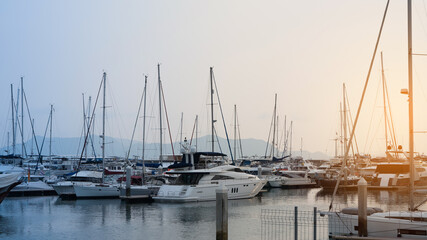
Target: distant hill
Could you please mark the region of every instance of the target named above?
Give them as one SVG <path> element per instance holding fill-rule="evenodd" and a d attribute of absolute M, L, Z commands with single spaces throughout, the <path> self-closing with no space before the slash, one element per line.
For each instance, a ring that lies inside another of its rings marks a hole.
<path fill-rule="evenodd" d="M 52 138 L 52 155 L 71 156 L 80 156 L 84 139 L 82 139 L 75 137 L 77 138 Z M 125 157 L 129 147 L 130 141 L 129 139 L 125 139 L 106 137 L 106 156 L 118 156 Z M 252 156 L 256 155 L 261 156 L 265 155 L 266 142 L 258 139 L 241 139 L 244 156 Z M 92 145 L 92 141 L 89 141 L 88 148 L 88 156 L 93 156 L 95 151 L 96 156 L 101 156 L 101 139 L 96 135 Z M 159 152 L 159 143 L 146 143 L 145 147 L 146 157 L 148 159 L 154 159 L 158 158 Z M 211 151 L 211 145 L 210 136 L 205 136 L 197 139 L 197 150 L 200 151 Z M 331 157 L 321 152 L 313 152 L 303 151 L 303 157 L 306 159 L 328 159 Z M 219 138 L 219 147 L 216 141 L 214 151 L 223 152 L 229 156 L 229 148 L 226 139 L 222 138 Z M 49 155 L 49 141 L 48 137 L 43 144 L 43 137 L 37 135 L 37 144 L 40 148 L 43 146 L 42 151 L 42 155 Z M 134 141 L 130 155 L 131 159 L 134 156 L 141 156 L 142 152 L 142 141 Z M 29 140 L 24 144 L 27 154 L 37 154 L 36 145 L 34 141 Z M 163 150 L 164 154 L 172 154 L 172 150 L 170 144 L 163 144 Z M 174 142 L 174 150 L 175 154 L 180 154 L 179 142 Z M 21 144 L 17 144 L 15 148 L 17 154 L 21 154 Z M 6 154 L 7 146 L 0 148 L 1 155 Z M 297 156 L 301 155 L 300 151 L 292 151 L 293 155 Z M 231 148 L 234 152 L 234 140 L 230 140 Z M 192 145 L 194 145 L 196 141 L 193 139 Z M 240 151 L 238 146 L 236 151 Z M 239 153 L 237 157 L 241 157 Z"/>

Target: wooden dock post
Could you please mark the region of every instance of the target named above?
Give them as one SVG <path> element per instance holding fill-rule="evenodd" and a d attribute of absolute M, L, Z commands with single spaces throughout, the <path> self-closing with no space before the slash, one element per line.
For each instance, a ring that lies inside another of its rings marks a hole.
<path fill-rule="evenodd" d="M 216 240 L 228 240 L 228 189 L 223 185 L 218 189 L 216 191 Z"/>
<path fill-rule="evenodd" d="M 358 182 L 358 236 L 361 237 L 366 237 L 368 236 L 367 225 L 367 184 L 366 180 L 362 177 Z"/>

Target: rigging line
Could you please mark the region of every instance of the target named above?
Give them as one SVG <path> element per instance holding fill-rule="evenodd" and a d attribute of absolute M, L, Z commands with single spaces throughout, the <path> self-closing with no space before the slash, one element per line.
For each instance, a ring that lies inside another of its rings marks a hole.
<path fill-rule="evenodd" d="M 217 96 L 218 104 L 220 108 L 222 118 L 225 132 L 229 149 L 231 158 L 232 160 L 233 165 L 234 163 L 234 159 L 231 147 L 227 130 L 225 121 L 223 112 L 221 103 L 220 101 L 219 92 L 218 90 L 216 80 L 213 72 L 212 70 L 212 75 L 213 81 L 215 85 L 215 88 Z"/>
<path fill-rule="evenodd" d="M 97 102 L 98 102 L 100 93 L 102 88 L 104 77 L 102 77 L 102 78 L 97 95 L 92 112 L 91 116 L 87 130 L 88 133 L 90 132 L 92 124 L 94 120 L 95 110 L 96 110 Z M 85 137 L 83 146 L 81 154 L 79 160 L 77 168 L 77 171 L 79 171 L 82 159 L 83 159 L 84 150 L 87 142 L 88 136 L 90 134 L 87 134 Z"/>
<path fill-rule="evenodd" d="M 4 139 L 7 127 L 8 123 L 7 125 L 9 115 L 11 111 L 10 111 L 12 107 L 9 105 L 8 110 L 6 117 L 6 121 L 4 122 L 6 122 L 3 133 L 3 137 L 2 138 Z M 10 143 L 8 142 L 7 141 L 7 146 L 10 147 Z M 13 122 L 12 120 L 12 127 L 14 123 Z M 10 154 L 8 151 L 8 155 Z M 13 105 L 13 102 L 12 103 Z"/>
<path fill-rule="evenodd" d="M 346 88 L 346 93 L 345 91 L 346 97 L 347 107 L 350 120 L 350 121 L 351 122 L 347 123 L 353 125 L 353 120 L 350 107 L 348 95 L 347 90 Z M 356 151 L 359 155 L 359 149 L 357 141 L 356 134 L 354 137 L 356 149 Z M 348 125 L 348 129 L 351 129 L 351 127 L 352 126 Z M 354 155 L 354 152 L 353 153 Z"/>
<path fill-rule="evenodd" d="M 239 139 L 240 151 L 241 156 L 243 159 L 243 151 L 241 138 L 240 131 L 240 127 L 238 115 L 237 113 L 236 115 L 238 127 L 238 135 Z"/>
<path fill-rule="evenodd" d="M 121 114 L 118 106 L 119 106 L 112 90 L 110 91 L 108 91 L 112 101 L 112 106 L 111 106 L 115 116 L 118 116 L 119 120 L 121 123 L 114 129 L 117 129 L 119 134 L 122 150 L 126 155 L 126 152 L 123 140 L 123 135 L 121 130 L 124 130 L 125 132 L 125 129 L 121 129 L 121 127 L 125 126 L 124 121 Z M 114 89 L 110 83 L 108 81 L 107 84 L 109 89 Z M 112 130 L 111 126 L 106 126 L 109 127 L 109 130 Z M 112 123 L 110 122 L 106 122 L 110 124 Z"/>
<path fill-rule="evenodd" d="M 135 121 L 134 126 L 130 143 L 129 148 L 127 152 L 126 158 L 125 161 L 129 164 L 130 164 L 129 159 L 129 157 L 131 149 L 133 142 L 136 129 L 140 113 L 141 108 L 145 94 L 144 95 L 144 90 L 143 93 L 142 93 L 138 109 L 137 114 Z"/>
<path fill-rule="evenodd" d="M 264 156 L 264 158 L 267 158 L 267 153 L 269 145 L 270 136 L 271 136 L 272 127 L 274 119 L 274 113 L 272 119 L 273 120 L 271 120 L 269 132 L 267 142 L 266 148 Z"/>
<path fill-rule="evenodd" d="M 372 128 L 374 113 L 376 108 L 376 104 L 378 100 L 378 96 L 380 85 L 381 82 L 378 82 L 378 85 L 374 102 L 374 107 L 373 105 L 372 111 L 370 116 L 372 117 L 370 119 L 368 131 L 366 136 L 365 145 L 363 151 L 366 152 L 369 140 L 370 135 Z"/>
<path fill-rule="evenodd" d="M 45 131 L 43 138 L 43 139 L 40 149 L 38 159 L 39 157 L 40 163 L 41 165 L 42 163 L 42 155 L 41 155 L 43 148 L 47 132 L 48 128 L 49 128 L 49 124 L 51 119 L 51 114 L 53 113 L 50 113 L 47 123 Z M 35 175 L 36 171 L 38 168 L 39 161 L 37 161 L 36 166 L 34 172 Z"/>
<path fill-rule="evenodd" d="M 28 115 L 29 116 L 32 130 L 32 135 L 33 135 L 36 146 L 37 151 L 39 156 L 38 158 L 37 165 L 39 160 L 40 162 L 41 160 L 41 153 L 39 148 L 38 145 L 37 139 L 35 135 L 34 129 L 34 125 L 32 121 L 31 122 L 32 117 L 31 117 L 28 104 L 25 91 L 22 91 L 22 95 L 23 94 L 26 106 Z"/>
<path fill-rule="evenodd" d="M 192 142 L 195 129 L 196 125 L 197 118 L 197 114 L 196 116 L 193 127 L 191 136 L 190 141 L 190 147 L 192 143 Z"/>
<path fill-rule="evenodd" d="M 22 127 L 20 123 L 21 123 L 19 117 L 15 117 L 17 118 L 16 121 L 16 122 L 18 126 L 19 131 L 22 135 Z M 21 153 L 23 158 L 24 155 L 23 155 L 25 152 L 25 155 L 27 155 L 26 152 L 27 152 L 26 146 L 25 143 L 21 143 L 23 144 L 24 152 L 24 153 Z M 16 116 L 18 116 L 18 102 L 15 109 L 17 109 L 16 111 L 16 113 L 17 111 Z M 17 102 L 19 100 L 19 96 L 18 94 L 18 98 Z"/>
<path fill-rule="evenodd" d="M 383 121 L 383 117 L 380 118 L 375 131 L 374 134 L 375 135 L 373 136 L 377 136 L 378 132 Z M 373 137 L 371 141 L 369 142 L 371 142 L 368 149 L 368 152 L 371 152 L 373 144 L 374 144 L 375 138 L 375 137 Z"/>
<path fill-rule="evenodd" d="M 169 122 L 168 117 L 165 101 L 163 89 L 161 82 L 160 82 L 159 86 L 162 94 L 163 103 L 165 111 L 166 118 L 168 127 L 169 135 L 171 143 L 173 157 L 176 162 L 176 156 L 175 156 L 173 144 L 172 139 L 171 133 L 170 126 Z"/>
<path fill-rule="evenodd" d="M 387 0 L 387 4 L 385 9 L 384 14 L 379 32 L 374 51 L 369 68 L 369 69 L 364 87 L 358 110 L 356 116 L 354 124 L 350 137 L 348 145 L 350 146 L 351 145 L 354 134 L 359 117 L 360 112 L 364 98 L 366 90 L 370 76 L 375 57 L 380 39 L 387 12 L 390 0 Z M 334 189 L 334 192 L 332 196 L 331 203 L 329 207 L 329 211 L 331 210 L 333 203 L 334 197 L 336 194 L 340 182 L 340 178 L 337 178 L 337 183 Z M 347 158 L 349 148 L 347 148 L 344 158 Z M 344 168 L 343 164 L 340 171 L 343 172 Z"/>
<path fill-rule="evenodd" d="M 391 122 L 391 124 L 393 139 L 395 147 L 395 150 L 397 150 L 397 143 L 395 131 L 394 123 L 392 115 L 391 106 L 389 96 L 387 84 L 386 78 L 384 78 L 386 94 L 388 105 L 389 115 L 389 119 Z"/>
<path fill-rule="evenodd" d="M 223 153 L 219 140 L 217 132 L 215 126 L 214 129 L 215 136 L 217 140 L 218 146 L 221 154 L 223 154 Z"/>

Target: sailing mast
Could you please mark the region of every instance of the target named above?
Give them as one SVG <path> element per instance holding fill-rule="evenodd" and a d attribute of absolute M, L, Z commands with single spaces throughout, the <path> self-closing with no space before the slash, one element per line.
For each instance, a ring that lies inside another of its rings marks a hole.
<path fill-rule="evenodd" d="M 24 101 L 23 97 L 24 93 L 23 86 L 23 77 L 21 77 L 21 157 L 24 158 Z"/>
<path fill-rule="evenodd" d="M 385 147 L 387 153 L 388 151 L 388 144 L 387 123 L 387 117 L 386 104 L 386 100 L 385 83 L 385 77 L 383 63 L 383 52 L 381 52 L 381 70 L 382 76 L 383 94 L 383 102 L 384 108 L 383 106 L 384 114 L 385 134 Z M 387 158 L 389 158 L 388 156 L 387 154 Z"/>
<path fill-rule="evenodd" d="M 410 174 L 410 183 L 409 187 L 410 193 L 409 206 L 409 210 L 412 211 L 414 210 L 414 200 L 413 196 L 414 188 L 414 141 L 413 117 L 413 80 L 412 57 L 412 0 L 408 0 L 408 4 L 407 8 L 408 14 L 408 84 L 409 112 L 409 152 Z"/>
<path fill-rule="evenodd" d="M 181 112 L 181 121 L 180 136 L 180 149 L 182 146 L 182 139 L 183 125 L 183 112 Z"/>
<path fill-rule="evenodd" d="M 102 183 L 104 183 L 105 178 L 104 174 L 105 172 L 105 118 L 106 100 L 106 72 L 104 72 L 103 75 L 103 117 L 102 136 Z"/>
<path fill-rule="evenodd" d="M 195 119 L 196 123 L 196 133 L 195 131 L 196 136 L 195 134 L 196 140 L 195 138 L 196 142 L 196 147 L 195 145 L 196 149 L 196 153 L 197 152 L 198 144 L 198 115 L 196 115 L 196 121 Z"/>
<path fill-rule="evenodd" d="M 293 129 L 292 131 L 293 127 L 293 121 L 291 121 L 290 128 L 290 144 L 289 153 L 289 157 L 292 158 L 292 139 Z"/>
<path fill-rule="evenodd" d="M 236 145 L 237 135 L 237 129 L 236 131 L 237 123 L 236 125 L 237 121 L 237 116 L 236 105 L 234 105 L 234 155 L 237 159 L 236 147 L 237 143 Z"/>
<path fill-rule="evenodd" d="M 50 119 L 50 137 L 49 141 L 50 139 L 49 146 L 49 157 L 51 161 L 52 159 L 52 126 L 53 110 L 53 106 L 51 103 Z M 52 162 L 50 162 L 51 167 L 52 166 Z"/>
<path fill-rule="evenodd" d="M 347 151 L 347 113 L 345 93 L 345 83 L 343 83 L 343 123 L 344 141 L 344 152 L 346 153 Z M 344 155 L 343 164 L 345 168 L 347 165 L 347 154 L 345 154 Z"/>
<path fill-rule="evenodd" d="M 159 115 L 160 133 L 160 153 L 159 158 L 161 166 L 162 166 L 162 159 L 163 155 L 162 150 L 162 111 L 161 88 L 160 68 L 160 64 L 157 65 L 158 69 L 158 79 L 159 97 Z"/>
<path fill-rule="evenodd" d="M 15 110 L 13 94 L 13 86 L 11 83 L 11 94 L 12 112 L 12 146 L 13 152 L 12 150 L 13 156 L 15 156 L 16 137 L 15 124 Z"/>
<path fill-rule="evenodd" d="M 143 171 L 142 176 L 144 186 L 145 184 L 145 132 L 146 114 L 146 96 L 147 78 L 147 74 L 145 77 L 144 95 L 144 107 L 143 124 L 143 133 L 142 158 L 142 167 Z"/>
<path fill-rule="evenodd" d="M 272 158 L 274 158 L 275 150 L 274 152 L 275 148 L 275 144 L 276 132 L 276 115 L 277 99 L 277 92 L 275 95 L 275 101 L 273 117 L 273 129 L 272 146 Z"/>
<path fill-rule="evenodd" d="M 213 67 L 210 67 L 210 79 L 211 97 L 211 143 L 212 141 L 211 151 L 214 152 L 214 130 L 215 132 L 214 125 L 214 120 L 213 103 L 213 97 L 214 93 L 213 86 Z M 213 160 L 213 157 L 212 158 Z"/>

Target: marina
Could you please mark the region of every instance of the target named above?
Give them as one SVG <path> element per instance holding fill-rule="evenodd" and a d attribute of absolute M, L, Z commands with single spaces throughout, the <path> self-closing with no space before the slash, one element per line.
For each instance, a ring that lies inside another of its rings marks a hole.
<path fill-rule="evenodd" d="M 198 2 L 151 1 L 120 3 L 94 1 L 82 7 L 83 1 L 64 4 L 41 0 L 27 5 L 10 2 L 0 3 L 0 22 L 13 23 L 0 25 L 4 37 L 0 41 L 0 98 L 0 175 L 0 239 L 189 239 L 244 240 L 427 239 L 427 111 L 427 96 L 425 86 L 427 46 L 427 0 L 337 1 L 309 2 L 273 1 L 266 3 L 249 0 Z"/>

